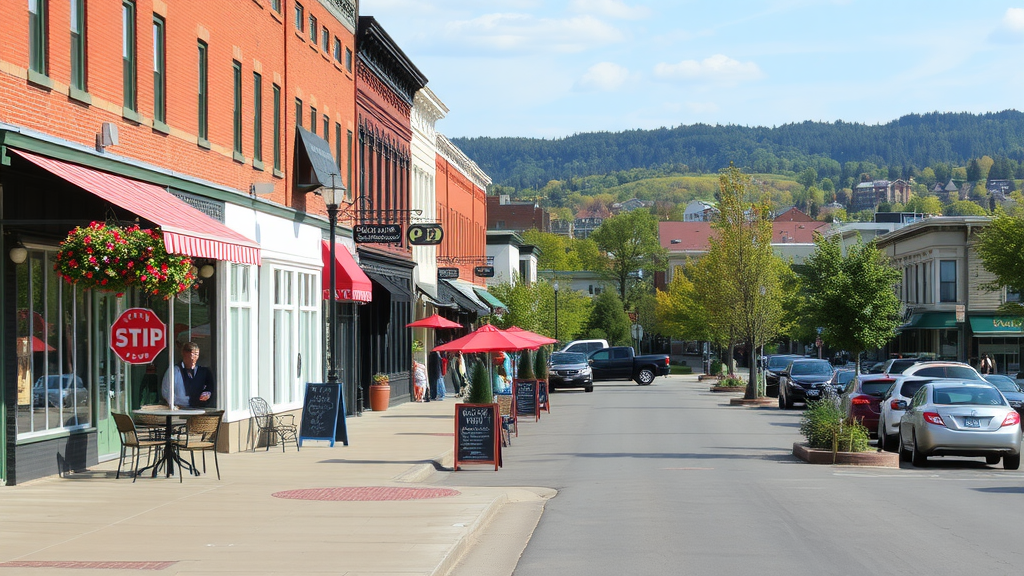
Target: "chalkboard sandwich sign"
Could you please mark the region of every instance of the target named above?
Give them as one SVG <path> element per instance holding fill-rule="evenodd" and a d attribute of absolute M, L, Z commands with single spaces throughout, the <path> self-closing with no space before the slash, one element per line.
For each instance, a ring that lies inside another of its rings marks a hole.
<path fill-rule="evenodd" d="M 461 403 L 455 405 L 455 456 L 454 469 L 459 470 L 460 466 L 466 464 L 493 464 L 496 472 L 501 464 L 500 429 L 500 419 L 497 404 L 479 404 Z"/>
<path fill-rule="evenodd" d="M 517 416 L 535 416 L 535 421 L 539 420 L 540 414 L 540 400 L 538 380 L 521 380 L 517 379 L 514 383 L 515 408 Z"/>
<path fill-rule="evenodd" d="M 307 383 L 303 405 L 298 441 L 298 446 L 302 446 L 303 440 L 324 440 L 330 442 L 330 447 L 334 446 L 335 441 L 341 441 L 344 445 L 348 446 L 347 430 L 343 397 L 341 389 L 341 383 Z"/>
<path fill-rule="evenodd" d="M 549 389 L 548 381 L 546 379 L 537 381 L 538 395 L 538 402 L 539 410 L 543 410 L 550 414 Z"/>

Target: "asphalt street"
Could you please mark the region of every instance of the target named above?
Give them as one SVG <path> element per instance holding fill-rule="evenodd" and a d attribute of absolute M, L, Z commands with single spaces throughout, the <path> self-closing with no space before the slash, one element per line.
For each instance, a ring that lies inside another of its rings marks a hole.
<path fill-rule="evenodd" d="M 729 574 L 809 575 L 834 574 L 1019 574 L 1024 566 L 1019 524 L 1024 494 L 1024 473 L 985 465 L 983 459 L 939 458 L 928 468 L 918 470 L 905 463 L 901 469 L 808 465 L 792 457 L 792 443 L 803 440 L 798 430 L 802 410 L 728 407 L 728 396 L 713 393 L 692 377 L 667 377 L 646 388 L 623 382 L 597 383 L 594 393 L 563 391 L 552 395 L 552 415 L 520 423 L 520 434 L 505 451 L 505 465 L 498 473 L 481 468 L 441 475 L 436 482 L 461 486 L 553 487 L 559 493 L 547 503 L 532 534 L 511 532 L 499 542 L 514 546 L 513 538 L 529 539 L 514 571 L 516 575 Z M 473 548 L 467 562 L 494 553 L 485 542 Z"/>

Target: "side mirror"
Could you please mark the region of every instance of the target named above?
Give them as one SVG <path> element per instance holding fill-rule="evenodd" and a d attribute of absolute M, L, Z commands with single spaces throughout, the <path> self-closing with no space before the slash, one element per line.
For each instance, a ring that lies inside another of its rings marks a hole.
<path fill-rule="evenodd" d="M 591 358 L 588 359 L 588 364 L 591 365 L 593 364 L 594 360 Z"/>

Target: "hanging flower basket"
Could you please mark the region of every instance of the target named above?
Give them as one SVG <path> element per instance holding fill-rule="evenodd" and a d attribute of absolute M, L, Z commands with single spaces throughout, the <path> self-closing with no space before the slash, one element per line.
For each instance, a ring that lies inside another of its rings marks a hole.
<path fill-rule="evenodd" d="M 65 281 L 86 288 L 122 294 L 130 287 L 138 287 L 143 293 L 168 299 L 192 286 L 195 282 L 191 257 L 167 253 L 162 237 L 155 230 L 143 229 L 136 225 L 123 228 L 93 221 L 88 227 L 75 227 L 61 244 L 55 260 L 54 269 Z"/>

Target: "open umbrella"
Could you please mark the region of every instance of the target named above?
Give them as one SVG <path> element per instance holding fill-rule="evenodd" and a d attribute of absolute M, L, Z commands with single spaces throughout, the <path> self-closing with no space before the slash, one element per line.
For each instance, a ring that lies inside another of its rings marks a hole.
<path fill-rule="evenodd" d="M 430 316 L 413 322 L 406 325 L 406 327 L 419 328 L 462 328 L 462 325 L 442 317 L 436 313 Z"/>
<path fill-rule="evenodd" d="M 485 324 L 475 331 L 467 335 L 434 348 L 435 351 L 460 351 L 468 353 L 480 352 L 487 353 L 503 351 L 516 351 L 527 349 L 538 348 L 538 344 L 515 333 L 503 331 L 489 324 Z M 489 378 L 493 378 L 491 371 L 492 362 L 487 361 Z"/>
<path fill-rule="evenodd" d="M 536 342 L 538 346 L 557 343 L 557 340 L 537 333 L 520 328 L 516 326 L 512 326 L 504 331 L 509 333 L 513 333 Z"/>

